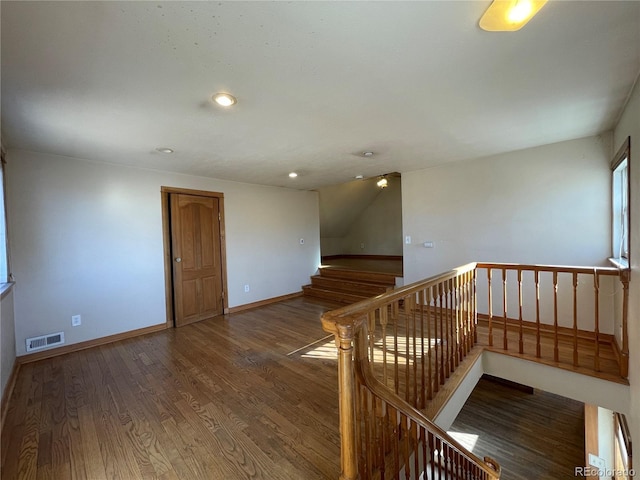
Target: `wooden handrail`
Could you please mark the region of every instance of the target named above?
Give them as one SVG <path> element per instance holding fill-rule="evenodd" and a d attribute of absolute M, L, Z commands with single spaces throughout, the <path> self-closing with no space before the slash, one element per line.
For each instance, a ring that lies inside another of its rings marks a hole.
<path fill-rule="evenodd" d="M 323 329 L 335 335 L 339 353 L 341 457 L 341 480 L 372 478 L 372 468 L 380 474 L 396 476 L 402 468 L 409 479 L 417 478 L 428 462 L 431 469 L 457 469 L 474 473 L 474 478 L 491 480 L 499 478 L 499 471 L 464 449 L 420 412 L 470 351 L 477 338 L 475 327 L 476 321 L 475 262 L 325 314 L 322 318 Z M 394 443 L 400 436 L 405 444 Z M 409 468 L 416 476 L 410 477 Z M 396 433 L 389 435 L 388 429 Z"/>
<path fill-rule="evenodd" d="M 510 263 L 488 262 L 476 262 L 477 268 L 484 269 L 490 268 L 495 269 L 520 270 L 525 271 L 537 271 L 565 273 L 570 272 L 580 274 L 593 274 L 595 270 L 602 275 L 619 276 L 621 270 L 614 267 L 596 267 L 574 266 L 547 265 L 543 264 L 522 264 Z"/>
<path fill-rule="evenodd" d="M 338 309 L 325 313 L 322 318 L 323 325 L 327 325 L 329 329 L 333 323 L 338 322 L 342 318 L 348 319 L 352 314 L 359 315 L 364 311 L 369 311 L 405 297 L 420 290 L 457 276 L 461 274 L 474 271 L 477 264 L 473 262 L 443 273 L 410 284 L 371 298 L 365 299 L 353 304 L 347 305 Z M 334 330 L 326 330 L 332 333 Z"/>
<path fill-rule="evenodd" d="M 364 386 L 378 399 L 406 415 L 413 422 L 419 427 L 431 433 L 444 441 L 460 455 L 470 462 L 478 466 L 485 476 L 481 478 L 494 479 L 500 479 L 501 468 L 498 462 L 488 457 L 481 459 L 467 449 L 447 433 L 435 424 L 420 411 L 407 402 L 392 393 L 388 388 L 372 375 L 368 360 L 358 363 L 357 374 L 361 379 Z"/>
<path fill-rule="evenodd" d="M 561 364 L 564 360 L 560 358 L 559 339 L 564 328 L 560 326 L 560 317 L 559 306 L 562 295 L 559 291 L 559 280 L 562 275 L 568 276 L 571 284 L 571 293 L 564 292 L 565 304 L 571 299 L 571 313 L 563 317 L 570 321 L 572 353 L 570 365 L 574 367 L 582 366 L 579 355 L 579 340 L 586 338 L 581 324 L 588 319 L 581 318 L 579 311 L 585 308 L 584 300 L 579 297 L 585 294 L 578 289 L 581 276 L 592 277 L 593 293 L 593 315 L 587 321 L 593 321 L 593 343 L 594 349 L 593 368 L 597 373 L 601 367 L 601 353 L 600 344 L 606 336 L 601 333 L 601 322 L 600 313 L 602 292 L 600 285 L 601 277 L 618 277 L 622 285 L 622 312 L 619 320 L 622 333 L 620 340 L 621 345 L 615 344 L 619 352 L 619 371 L 622 378 L 628 378 L 628 293 L 629 271 L 611 267 L 593 267 L 503 263 L 477 262 L 477 270 L 486 269 L 487 312 L 478 312 L 481 318 L 487 318 L 489 333 L 488 343 L 490 347 L 494 345 L 494 329 L 502 329 L 503 351 L 513 351 L 509 343 L 509 332 L 516 327 L 518 332 L 518 354 L 533 353 L 536 358 L 542 358 L 540 332 L 551 324 L 553 329 L 553 361 Z M 546 323 L 541 320 L 540 278 L 542 274 L 550 274 L 552 287 L 552 300 L 545 302 L 553 305 L 553 315 Z M 525 318 L 523 311 L 523 272 L 533 273 L 534 290 L 535 299 L 529 302 L 535 309 L 535 318 Z M 502 296 L 502 314 L 494 312 L 495 295 L 492 284 L 493 270 L 501 271 L 502 289 L 497 294 Z M 523 330 L 528 325 L 536 325 L 536 339 L 535 352 L 526 352 L 523 343 Z M 510 318 L 507 311 L 513 300 L 506 299 L 509 292 L 517 291 L 518 318 Z M 510 289 L 508 283 L 508 276 L 516 277 L 517 285 Z M 616 335 L 609 335 L 615 343 Z M 485 278 L 480 274 L 479 279 Z"/>
<path fill-rule="evenodd" d="M 339 356 L 341 459 L 341 480 L 398 477 L 401 471 L 406 478 L 417 478 L 428 464 L 432 474 L 456 468 L 476 478 L 496 480 L 501 472 L 497 462 L 489 458 L 482 460 L 467 451 L 429 420 L 422 411 L 434 397 L 477 342 L 478 299 L 477 290 L 481 284 L 487 287 L 488 347 L 497 352 L 493 334 L 501 329 L 502 349 L 513 354 L 542 356 L 541 337 L 553 335 L 553 358 L 554 362 L 566 361 L 559 354 L 559 337 L 569 337 L 572 350 L 568 364 L 574 367 L 580 365 L 579 344 L 595 341 L 594 371 L 600 368 L 600 342 L 614 336 L 601 333 L 600 300 L 603 290 L 600 285 L 602 277 L 619 277 L 622 284 L 622 345 L 619 349 L 620 373 L 624 379 L 628 371 L 628 335 L 627 330 L 628 272 L 610 267 L 582 267 L 474 262 L 322 315 L 323 329 L 335 335 Z M 592 277 L 593 307 L 593 331 L 582 330 L 583 320 L 579 311 L 583 303 L 580 277 L 586 275 Z M 530 289 L 525 285 L 533 273 L 535 314 L 523 307 Z M 541 298 L 541 281 L 548 274 L 553 286 L 548 299 Z M 571 304 L 570 326 L 560 322 L 561 306 Z M 524 341 L 524 332 L 535 331 L 535 352 L 526 352 L 532 347 Z M 543 318 L 541 305 L 552 305 L 552 318 Z M 496 315 L 493 310 L 498 295 L 502 295 L 501 312 Z M 571 286 L 566 288 L 560 280 L 568 275 Z M 518 283 L 511 289 L 508 283 L 513 276 Z M 517 311 L 517 318 L 508 318 L 508 311 Z M 487 269 L 486 276 L 478 275 L 479 269 Z M 501 274 L 493 278 L 492 270 L 499 270 Z M 515 300 L 518 308 L 512 309 Z"/>

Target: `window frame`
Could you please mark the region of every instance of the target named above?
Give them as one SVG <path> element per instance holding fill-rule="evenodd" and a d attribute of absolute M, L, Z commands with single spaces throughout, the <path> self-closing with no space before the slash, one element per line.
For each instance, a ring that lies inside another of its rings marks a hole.
<path fill-rule="evenodd" d="M 0 169 L 2 184 L 0 185 L 2 198 L 3 211 L 0 211 L 0 215 L 4 215 L 4 235 L 5 239 L 4 244 L 4 251 L 0 251 L 0 255 L 4 255 L 6 260 L 6 273 L 7 277 L 5 281 L 0 282 L 0 296 L 4 296 L 13 284 L 13 276 L 11 272 L 9 248 L 8 221 L 7 213 L 6 190 L 6 153 L 4 148 L 0 147 Z M 0 250 L 3 248 L 0 244 Z"/>
<path fill-rule="evenodd" d="M 611 161 L 611 245 L 612 263 L 624 268 L 629 268 L 630 262 L 631 205 L 630 186 L 630 137 L 627 137 Z M 626 195 L 622 197 L 626 202 L 626 215 L 623 207 L 618 213 L 617 206 L 620 202 L 616 202 L 619 189 L 617 186 L 621 181 L 615 177 L 620 167 L 626 161 L 626 176 L 623 180 Z M 621 239 L 626 237 L 627 252 L 621 252 L 619 247 Z M 625 220 L 620 227 L 616 227 L 615 223 L 622 216 Z M 615 233 L 621 231 L 620 235 Z"/>

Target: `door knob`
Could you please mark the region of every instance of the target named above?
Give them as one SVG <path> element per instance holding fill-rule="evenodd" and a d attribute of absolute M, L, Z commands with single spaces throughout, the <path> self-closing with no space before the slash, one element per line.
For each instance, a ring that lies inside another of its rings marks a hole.
<path fill-rule="evenodd" d="M 175 261 L 178 263 L 180 263 L 182 259 L 179 257 L 177 257 L 176 259 L 175 257 Z"/>

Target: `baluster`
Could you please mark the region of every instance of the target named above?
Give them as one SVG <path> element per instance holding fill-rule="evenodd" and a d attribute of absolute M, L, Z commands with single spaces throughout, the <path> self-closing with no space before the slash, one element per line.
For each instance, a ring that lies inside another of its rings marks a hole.
<path fill-rule="evenodd" d="M 508 350 L 507 327 L 507 272 L 506 268 L 502 268 L 503 294 L 503 346 L 504 350 Z"/>
<path fill-rule="evenodd" d="M 369 390 L 365 388 L 364 391 L 362 408 L 364 419 L 364 442 L 365 466 L 365 474 L 369 479 L 374 470 L 374 460 L 373 455 L 374 447 L 372 435 L 372 427 L 371 425 L 372 421 L 370 408 L 373 400 L 372 395 Z"/>
<path fill-rule="evenodd" d="M 369 357 L 373 365 L 374 364 L 375 352 L 375 344 L 376 322 L 376 312 L 377 311 L 373 310 L 368 313 L 368 337 Z"/>
<path fill-rule="evenodd" d="M 418 427 L 414 420 L 411 420 L 411 426 L 410 430 L 411 434 L 411 452 L 413 453 L 414 461 L 414 466 L 413 470 L 414 474 L 414 477 L 418 477 L 419 473 L 420 473 L 419 468 L 420 468 L 419 461 L 420 460 L 419 455 Z"/>
<path fill-rule="evenodd" d="M 398 466 L 400 465 L 399 448 L 399 438 L 398 411 L 394 408 L 389 407 L 390 413 L 390 419 L 393 423 L 392 422 L 393 431 L 392 429 L 393 459 L 393 470 L 396 472 L 395 475 L 397 479 Z"/>
<path fill-rule="evenodd" d="M 454 281 L 456 284 L 456 316 L 457 338 L 457 353 L 456 366 L 464 359 L 464 324 L 463 320 L 464 304 L 464 284 L 463 280 L 464 278 L 464 274 L 461 276 L 457 276 Z"/>
<path fill-rule="evenodd" d="M 477 277 L 477 273 L 478 269 L 476 266 L 471 274 L 471 310 L 471 328 L 473 331 L 473 335 L 469 342 L 469 349 L 470 351 L 477 342 L 478 344 L 478 331 L 476 323 L 478 319 L 478 298 Z"/>
<path fill-rule="evenodd" d="M 518 268 L 517 272 L 518 290 L 519 317 L 519 353 L 522 354 L 524 353 L 523 332 L 523 309 L 522 278 L 522 269 Z"/>
<path fill-rule="evenodd" d="M 462 282 L 462 314 L 461 318 L 463 339 L 462 343 L 463 347 L 462 354 L 463 352 L 463 358 L 466 357 L 470 349 L 469 345 L 470 333 L 470 310 L 471 312 L 470 303 L 470 290 L 471 272 L 467 272 L 464 276 Z"/>
<path fill-rule="evenodd" d="M 559 361 L 558 334 L 558 275 L 557 271 L 553 271 L 553 276 L 554 303 L 554 361 L 557 362 Z"/>
<path fill-rule="evenodd" d="M 595 268 L 593 277 L 594 283 L 594 315 L 595 345 L 594 368 L 596 372 L 600 371 L 600 343 L 599 320 L 599 274 Z"/>
<path fill-rule="evenodd" d="M 425 291 L 426 295 L 425 303 L 426 307 L 427 329 L 427 349 L 428 353 L 427 366 L 427 384 L 428 386 L 427 397 L 430 401 L 433 397 L 433 391 L 432 384 L 433 380 L 432 361 L 432 344 L 433 342 L 431 333 L 432 315 L 431 302 L 433 297 L 432 292 L 432 287 L 427 287 L 429 288 Z M 436 351 L 436 362 L 437 360 L 437 349 Z M 435 313 L 432 318 L 435 319 Z"/>
<path fill-rule="evenodd" d="M 420 308 L 420 346 L 421 350 L 420 353 L 421 357 L 420 361 L 421 365 L 421 381 L 419 401 L 419 408 L 425 408 L 425 387 L 426 389 L 425 380 L 425 347 L 424 349 L 425 335 L 424 319 L 425 311 L 425 291 L 421 289 L 418 293 L 418 301 Z"/>
<path fill-rule="evenodd" d="M 421 426 L 420 429 L 420 445 L 421 449 L 420 449 L 422 457 L 422 471 L 426 475 L 427 473 L 429 457 L 428 456 L 428 441 L 427 436 L 428 434 L 425 428 Z"/>
<path fill-rule="evenodd" d="M 393 353 L 394 361 L 394 392 L 399 395 L 399 366 L 398 359 L 399 355 L 398 344 L 398 323 L 397 318 L 392 317 L 394 328 L 394 339 L 393 337 L 394 345 L 394 355 Z"/>
<path fill-rule="evenodd" d="M 404 443 L 403 453 L 404 455 L 403 462 L 405 473 L 405 479 L 410 480 L 410 441 L 410 433 L 408 425 L 408 419 L 405 414 L 401 414 L 400 419 L 401 422 L 400 427 Z"/>
<path fill-rule="evenodd" d="M 453 346 L 452 335 L 451 312 L 452 314 L 451 305 L 451 280 L 445 280 L 444 284 L 445 294 L 444 292 L 445 310 L 445 329 L 446 347 L 445 378 L 449 378 L 450 375 L 453 369 L 452 360 L 452 353 Z"/>
<path fill-rule="evenodd" d="M 433 296 L 433 314 L 434 336 L 434 369 L 433 376 L 434 394 L 438 392 L 439 388 L 440 378 L 439 349 L 441 350 L 442 347 L 441 332 L 439 333 L 438 325 L 441 317 L 441 310 L 439 304 L 439 293 L 440 287 L 439 284 L 431 287 Z"/>
<path fill-rule="evenodd" d="M 387 455 L 391 450 L 391 445 L 393 441 L 393 430 L 391 427 L 391 420 L 389 416 L 389 406 L 384 402 L 382 403 L 383 417 L 383 422 L 384 430 L 382 434 L 382 443 L 383 465 L 383 472 L 386 471 L 387 465 Z"/>
<path fill-rule="evenodd" d="M 445 384 L 445 355 L 444 344 L 446 340 L 446 336 L 444 332 L 444 319 L 443 302 L 444 290 L 443 283 L 438 283 L 439 305 L 439 312 L 440 334 L 440 367 L 439 372 L 440 384 Z"/>
<path fill-rule="evenodd" d="M 449 376 L 449 351 L 450 347 L 449 330 L 449 307 L 447 283 L 446 280 L 442 283 L 443 299 L 443 320 L 444 324 L 443 335 L 444 338 L 443 343 L 444 356 L 442 360 L 441 368 L 443 369 L 443 378 L 446 380 Z"/>
<path fill-rule="evenodd" d="M 449 358 L 448 364 L 449 366 L 449 374 L 453 373 L 456 367 L 457 346 L 456 329 L 455 321 L 456 323 L 455 306 L 455 279 L 449 279 L 448 282 L 448 314 L 450 339 Z"/>
<path fill-rule="evenodd" d="M 536 355 L 539 359 L 541 356 L 541 349 L 540 326 L 540 295 L 539 274 L 539 270 L 536 269 L 534 273 L 535 279 L 535 285 L 536 307 Z"/>
<path fill-rule="evenodd" d="M 493 307 L 492 284 L 492 268 L 488 266 L 487 271 L 488 297 L 488 342 L 489 346 L 493 346 Z"/>
<path fill-rule="evenodd" d="M 376 447 L 378 471 L 383 472 L 385 471 L 385 459 L 386 453 L 384 449 L 386 428 L 385 427 L 384 402 L 377 398 L 373 406 L 373 414 L 376 421 L 376 443 L 375 447 Z"/>
<path fill-rule="evenodd" d="M 431 474 L 429 478 L 434 479 L 436 478 L 435 473 L 436 475 L 436 458 L 435 454 L 436 448 L 436 442 L 434 434 L 430 432 L 427 433 L 428 439 L 428 458 L 430 466 L 429 469 Z"/>
<path fill-rule="evenodd" d="M 388 386 L 387 352 L 388 351 L 387 340 L 387 330 L 388 320 L 387 307 L 385 306 L 378 309 L 380 321 L 382 334 L 382 357 L 383 377 L 383 381 L 386 386 Z"/>
<path fill-rule="evenodd" d="M 418 355 L 417 340 L 418 334 L 415 304 L 415 293 L 406 298 L 406 302 L 411 308 L 412 328 L 413 332 L 412 337 L 412 355 L 411 357 L 413 361 L 413 401 L 412 406 L 417 407 L 418 405 Z"/>
<path fill-rule="evenodd" d="M 578 275 L 575 271 L 572 276 L 573 278 L 573 365 L 576 366 L 578 365 L 578 330 L 577 307 L 577 295 L 578 279 Z"/>
<path fill-rule="evenodd" d="M 410 372 L 411 367 L 410 365 L 411 359 L 410 352 L 410 348 L 411 320 L 406 311 L 407 304 L 406 303 L 406 296 L 405 299 L 405 355 L 404 359 L 405 371 L 405 393 L 404 397 L 407 402 L 411 403 L 410 397 L 411 393 Z"/>

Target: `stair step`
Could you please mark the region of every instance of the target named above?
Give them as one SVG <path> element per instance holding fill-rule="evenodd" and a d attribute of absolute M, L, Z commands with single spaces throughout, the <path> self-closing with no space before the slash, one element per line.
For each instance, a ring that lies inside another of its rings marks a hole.
<path fill-rule="evenodd" d="M 311 285 L 305 285 L 303 288 L 304 295 L 319 298 L 332 300 L 343 303 L 350 304 L 363 300 L 370 297 L 348 293 L 317 288 Z"/>
<path fill-rule="evenodd" d="M 322 289 L 350 293 L 367 296 L 375 296 L 384 293 L 393 288 L 391 285 L 385 285 L 378 283 L 373 283 L 329 277 L 319 275 L 311 276 L 312 286 Z"/>
<path fill-rule="evenodd" d="M 366 282 L 367 283 L 372 283 L 395 286 L 395 280 L 396 276 L 394 274 L 377 272 L 368 272 L 330 267 L 321 267 L 319 270 L 320 276 L 325 277 L 336 278 Z"/>

